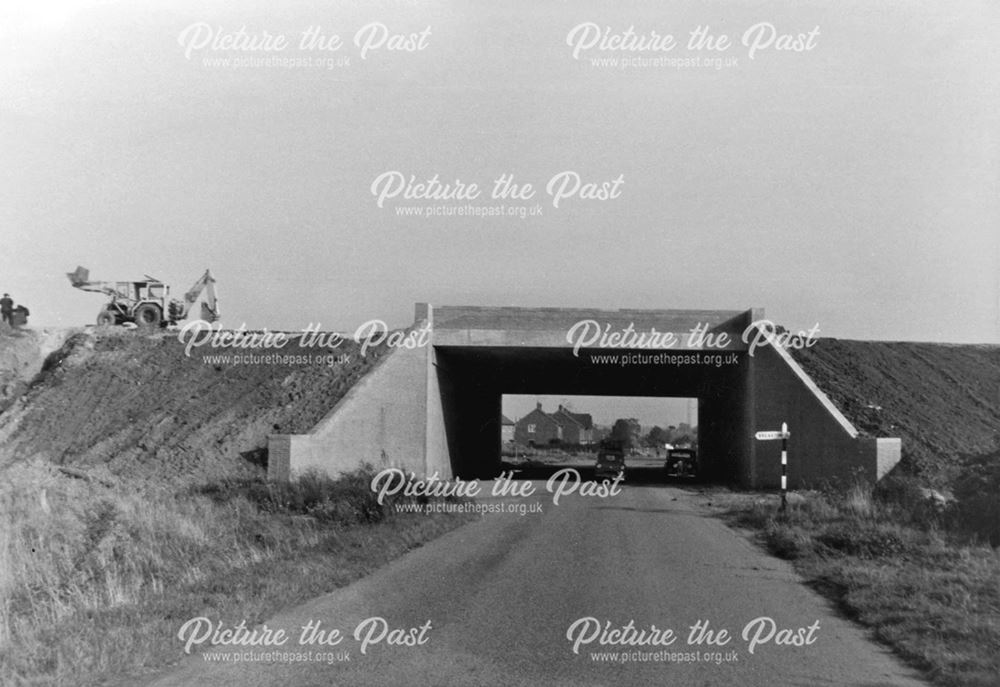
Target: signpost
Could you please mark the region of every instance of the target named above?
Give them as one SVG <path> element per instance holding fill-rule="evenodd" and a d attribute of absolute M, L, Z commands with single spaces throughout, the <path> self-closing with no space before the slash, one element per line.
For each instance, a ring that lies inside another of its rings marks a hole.
<path fill-rule="evenodd" d="M 769 440 L 776 440 L 780 439 L 782 442 L 781 457 L 781 505 L 780 509 L 783 513 L 787 507 L 787 440 L 790 435 L 786 423 L 782 423 L 781 431 L 760 431 L 755 434 L 755 439 L 764 441 Z"/>

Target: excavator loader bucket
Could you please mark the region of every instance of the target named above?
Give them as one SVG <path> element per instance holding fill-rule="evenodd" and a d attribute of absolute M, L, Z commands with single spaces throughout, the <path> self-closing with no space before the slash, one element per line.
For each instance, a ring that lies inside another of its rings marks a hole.
<path fill-rule="evenodd" d="M 89 270 L 81 266 L 77 266 L 76 271 L 67 274 L 68 277 L 71 283 L 74 287 L 78 287 L 89 282 Z"/>
<path fill-rule="evenodd" d="M 211 323 L 216 321 L 218 319 L 218 315 L 217 310 L 214 310 L 207 304 L 203 302 L 201 304 L 201 318 L 203 321 Z"/>

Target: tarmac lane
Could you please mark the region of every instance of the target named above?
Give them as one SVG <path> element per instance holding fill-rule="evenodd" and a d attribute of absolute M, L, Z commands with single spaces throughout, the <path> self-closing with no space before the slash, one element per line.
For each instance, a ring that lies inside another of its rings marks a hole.
<path fill-rule="evenodd" d="M 567 496 L 555 506 L 539 481 L 536 495 L 515 500 L 541 503 L 541 511 L 486 512 L 477 520 L 411 552 L 362 580 L 268 619 L 267 628 L 286 630 L 286 642 L 280 646 L 237 647 L 193 645 L 192 655 L 179 666 L 148 683 L 156 687 L 203 686 L 362 686 L 695 685 L 909 687 L 927 683 L 869 638 L 865 630 L 836 615 L 827 602 L 805 586 L 787 563 L 770 557 L 721 522 L 698 511 L 690 492 L 672 487 L 625 485 L 619 495 L 602 498 Z"/>

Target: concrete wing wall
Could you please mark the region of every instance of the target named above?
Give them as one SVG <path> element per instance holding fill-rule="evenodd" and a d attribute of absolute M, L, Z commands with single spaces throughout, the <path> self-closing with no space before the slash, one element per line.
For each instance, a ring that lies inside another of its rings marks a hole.
<path fill-rule="evenodd" d="M 813 487 L 858 479 L 874 482 L 884 476 L 900 459 L 901 443 L 898 438 L 863 437 L 795 361 L 780 347 L 765 345 L 755 351 L 751 365 L 751 382 L 754 431 L 780 429 L 782 422 L 788 423 L 791 436 L 788 442 L 788 475 L 790 488 Z M 773 488 L 780 484 L 780 441 L 756 441 L 754 449 L 754 486 Z"/>
<path fill-rule="evenodd" d="M 308 435 L 273 435 L 269 438 L 268 479 L 281 480 L 313 470 L 335 477 L 368 463 L 378 468 L 393 466 L 422 475 L 428 467 L 427 456 L 429 360 L 431 346 L 410 349 L 402 348 L 392 350 L 369 375 L 361 379 Z M 441 414 L 439 399 L 435 407 L 437 416 Z M 440 472 L 442 477 L 450 477 L 450 472 Z"/>

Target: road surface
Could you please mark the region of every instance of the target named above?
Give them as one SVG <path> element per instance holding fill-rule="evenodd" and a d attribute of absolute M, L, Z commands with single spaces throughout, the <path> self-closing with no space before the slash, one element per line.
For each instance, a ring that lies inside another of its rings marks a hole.
<path fill-rule="evenodd" d="M 265 624 L 273 632 L 283 628 L 288 636 L 283 646 L 221 647 L 228 658 L 213 662 L 196 651 L 180 665 L 152 682 L 156 687 L 219 686 L 544 685 L 574 687 L 594 685 L 902 686 L 923 685 L 916 675 L 867 638 L 866 631 L 838 617 L 826 602 L 802 584 L 787 563 L 765 555 L 742 536 L 699 510 L 690 491 L 666 486 L 626 486 L 620 495 L 607 498 L 573 496 L 554 506 L 541 481 L 536 484 L 541 496 L 512 499 L 522 504 L 541 503 L 542 513 L 491 513 L 407 555 L 361 581 L 272 618 Z M 302 627 L 311 621 L 342 633 L 338 645 L 300 644 Z M 692 642 L 690 627 L 705 620 L 710 631 L 727 630 L 730 638 L 719 645 Z M 675 631 L 672 644 L 619 645 L 620 640 L 668 642 L 664 629 Z M 600 644 L 600 632 L 629 625 L 635 631 L 605 635 L 610 644 Z M 363 655 L 360 648 L 370 629 L 372 635 Z M 387 644 L 391 637 L 414 646 Z M 776 644 L 778 637 L 798 644 Z"/>

